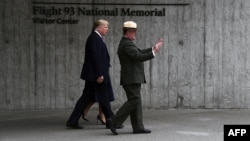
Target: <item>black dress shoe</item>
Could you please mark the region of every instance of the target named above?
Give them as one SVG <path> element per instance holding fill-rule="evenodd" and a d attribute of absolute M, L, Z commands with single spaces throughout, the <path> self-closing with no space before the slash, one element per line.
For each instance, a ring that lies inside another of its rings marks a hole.
<path fill-rule="evenodd" d="M 135 131 L 132 133 L 137 134 L 147 134 L 151 133 L 151 130 L 146 129 L 142 129 L 142 130 Z"/>
<path fill-rule="evenodd" d="M 124 128 L 124 125 L 114 125 L 115 130 L 116 129 L 120 129 Z M 110 129 L 110 125 L 107 124 L 106 127 L 106 129 Z"/>
<path fill-rule="evenodd" d="M 66 125 L 68 128 L 77 129 L 83 129 L 85 127 L 78 125 L 74 125 L 68 124 Z"/>
<path fill-rule="evenodd" d="M 124 128 L 124 125 L 115 125 L 116 130 L 117 129 L 121 129 Z"/>
<path fill-rule="evenodd" d="M 111 130 L 111 131 L 114 135 L 118 135 L 118 134 L 115 127 L 113 123 L 109 118 L 106 123 L 106 128 L 109 127 L 107 128 Z"/>

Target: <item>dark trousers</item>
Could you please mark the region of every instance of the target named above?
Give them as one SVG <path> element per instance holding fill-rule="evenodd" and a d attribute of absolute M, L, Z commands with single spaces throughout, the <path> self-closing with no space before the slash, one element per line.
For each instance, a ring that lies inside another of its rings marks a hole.
<path fill-rule="evenodd" d="M 102 108 L 104 114 L 106 118 L 106 119 L 110 119 L 113 114 L 109 100 L 109 89 L 107 83 L 98 84 L 95 82 L 86 82 L 85 85 L 82 96 L 79 98 L 72 113 L 71 114 L 67 122 L 67 124 L 74 126 L 78 126 L 78 122 L 84 110 L 87 106 L 92 100 L 92 95 L 96 93 L 97 97 L 98 97 L 99 103 Z"/>
<path fill-rule="evenodd" d="M 117 125 L 122 125 L 126 119 L 130 116 L 131 123 L 132 125 L 133 131 L 137 131 L 143 129 L 144 129 L 144 127 L 142 119 L 142 112 L 141 93 L 141 84 L 133 84 L 129 85 L 123 85 L 123 87 L 126 93 L 127 99 L 127 100 L 118 111 L 112 119 L 113 123 Z"/>

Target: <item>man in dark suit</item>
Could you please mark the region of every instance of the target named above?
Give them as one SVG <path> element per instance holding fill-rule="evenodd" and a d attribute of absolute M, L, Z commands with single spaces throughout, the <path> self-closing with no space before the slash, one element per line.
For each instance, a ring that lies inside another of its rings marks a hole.
<path fill-rule="evenodd" d="M 144 49 L 139 49 L 133 42 L 136 38 L 136 34 L 137 24 L 132 21 L 128 21 L 123 24 L 123 36 L 120 42 L 118 49 L 118 56 L 120 61 L 121 69 L 120 75 L 121 75 L 120 82 L 126 92 L 127 100 L 118 111 L 111 119 L 111 130 L 113 134 L 117 135 L 118 133 L 114 127 L 117 126 L 122 125 L 129 115 L 130 117 L 132 126 L 134 134 L 151 133 L 151 130 L 145 129 L 143 124 L 142 117 L 141 91 L 141 83 L 146 83 L 144 69 L 144 63 L 142 62 L 152 59 L 161 47 L 163 43 L 163 40 L 159 40 L 152 48 Z"/>
<path fill-rule="evenodd" d="M 111 116 L 113 116 L 113 112 L 112 112 L 109 100 L 109 95 L 113 93 L 109 73 L 110 61 L 110 57 L 106 46 L 102 38 L 107 34 L 108 30 L 108 21 L 104 20 L 97 20 L 93 25 L 93 29 L 92 33 L 88 37 L 85 47 L 85 58 L 81 74 L 81 79 L 85 80 L 85 87 L 82 95 L 77 102 L 74 109 L 67 122 L 66 126 L 70 128 L 79 129 L 83 129 L 83 127 L 78 124 L 78 122 L 84 110 L 92 100 L 93 95 L 97 95 L 96 96 L 106 118 L 106 119 L 110 119 Z"/>

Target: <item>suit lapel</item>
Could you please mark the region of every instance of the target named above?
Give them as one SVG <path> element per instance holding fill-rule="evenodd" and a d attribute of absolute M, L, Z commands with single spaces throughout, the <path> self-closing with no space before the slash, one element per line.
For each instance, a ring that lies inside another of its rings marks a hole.
<path fill-rule="evenodd" d="M 95 32 L 93 33 L 97 35 L 95 36 L 99 36 L 96 38 L 100 38 L 99 39 L 102 44 L 102 46 L 107 55 L 108 62 L 110 62 L 110 58 L 107 47 L 102 37 L 101 37 Z"/>

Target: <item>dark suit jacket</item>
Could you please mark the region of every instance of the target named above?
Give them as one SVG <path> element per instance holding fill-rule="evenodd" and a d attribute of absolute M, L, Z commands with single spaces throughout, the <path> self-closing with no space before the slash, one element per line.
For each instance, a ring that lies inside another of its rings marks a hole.
<path fill-rule="evenodd" d="M 142 50 L 136 47 L 136 46 L 132 41 L 125 37 L 122 37 L 118 49 L 118 56 L 120 61 L 121 67 L 121 79 L 120 81 L 121 85 L 135 84 L 140 83 L 146 83 L 144 69 L 144 61 L 154 58 L 154 56 L 152 52 L 152 48 L 144 49 Z"/>
<path fill-rule="evenodd" d="M 85 58 L 84 63 L 82 69 L 81 75 L 81 79 L 91 82 L 95 82 L 99 76 L 103 75 L 104 77 L 104 83 L 106 83 L 110 81 L 109 75 L 110 59 L 107 48 L 104 42 L 100 36 L 95 32 L 92 32 L 89 36 L 86 42 L 85 49 Z"/>

